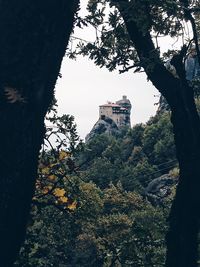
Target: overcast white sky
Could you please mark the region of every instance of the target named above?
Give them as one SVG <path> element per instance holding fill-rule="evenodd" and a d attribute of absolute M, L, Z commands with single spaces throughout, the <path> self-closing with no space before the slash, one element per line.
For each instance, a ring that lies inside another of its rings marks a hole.
<path fill-rule="evenodd" d="M 132 104 L 132 108 L 131 121 L 133 125 L 139 122 L 143 122 L 147 121 L 149 117 L 155 113 L 156 108 L 153 104 L 159 99 L 153 96 L 158 93 L 151 84 L 152 83 L 146 81 L 146 77 L 142 74 L 124 73 L 126 74 L 118 74 L 118 72 L 110 72 L 106 69 L 101 69 L 94 65 L 94 63 L 85 58 L 79 58 L 75 61 L 65 58 L 63 62 L 61 72 L 63 76 L 61 80 L 60 78 L 56 87 L 56 97 L 58 101 L 58 107 L 59 113 L 71 114 L 71 115 L 75 116 L 78 132 L 81 138 L 85 138 L 86 134 L 90 131 L 94 124 L 98 120 L 99 112 L 99 105 L 104 104 L 108 101 L 114 102 L 121 99 L 123 95 L 127 95 Z"/>
<path fill-rule="evenodd" d="M 58 111 L 62 114 L 70 114 L 74 116 L 80 138 L 84 139 L 98 119 L 99 113 L 99 105 L 104 104 L 108 101 L 114 102 L 122 98 L 122 95 L 126 95 L 130 100 L 132 104 L 132 108 L 131 121 L 132 125 L 141 122 L 146 122 L 150 116 L 154 115 L 157 108 L 158 107 L 153 104 L 158 101 L 158 97 L 154 97 L 154 95 L 158 95 L 158 91 L 152 86 L 151 82 L 147 82 L 146 75 L 141 73 L 135 74 L 131 71 L 120 75 L 117 71 L 113 72 L 109 72 L 106 68 L 101 69 L 88 59 L 87 58 L 79 57 L 76 61 L 64 58 L 61 71 L 63 77 L 59 79 L 56 88 L 56 97 L 58 101 Z M 74 34 L 87 40 L 91 34 L 89 30 L 82 31 L 78 30 Z M 82 7 L 84 8 L 87 1 L 85 0 L 81 0 Z"/>

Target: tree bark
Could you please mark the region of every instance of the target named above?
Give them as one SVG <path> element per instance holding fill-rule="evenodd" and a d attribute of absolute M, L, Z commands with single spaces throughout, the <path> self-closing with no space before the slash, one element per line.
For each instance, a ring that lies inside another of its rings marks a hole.
<path fill-rule="evenodd" d="M 196 108 L 194 100 L 193 90 L 188 84 L 184 76 L 176 78 L 165 68 L 153 43 L 149 30 L 141 29 L 137 23 L 136 14 L 131 13 L 128 0 L 118 1 L 120 0 L 113 0 L 113 2 L 118 8 L 124 20 L 129 34 L 135 48 L 141 63 L 149 79 L 166 99 L 171 108 L 171 119 L 173 126 L 177 157 L 179 162 L 180 172 L 180 177 L 175 199 L 172 206 L 169 221 L 169 231 L 167 235 L 167 250 L 166 267 L 197 267 L 197 251 L 198 245 L 197 240 L 199 228 L 200 210 L 200 148 L 200 120 Z"/>
<path fill-rule="evenodd" d="M 200 153 L 199 149 L 200 145 L 200 124 L 198 115 L 194 108 L 195 106 L 189 97 L 183 102 L 180 95 L 179 102 L 176 109 L 172 111 L 172 122 L 174 127 L 175 141 L 177 152 L 177 157 L 179 161 L 180 173 L 180 177 L 175 199 L 172 206 L 169 220 L 170 226 L 167 236 L 167 252 L 166 267 L 180 267 L 197 267 L 198 251 L 198 244 L 199 220 L 200 196 L 199 192 L 200 186 Z"/>
<path fill-rule="evenodd" d="M 0 175 L 0 265 L 4 267 L 12 267 L 25 236 L 25 230 L 36 177 L 39 151 L 43 140 L 44 130 L 44 117 L 50 104 L 51 104 L 54 92 L 54 88 L 71 31 L 73 26 L 74 14 L 78 6 L 78 0 L 42 0 L 22 0 L 18 1 L 12 0 L 1 0 L 0 5 L 0 117 L 1 124 L 0 139 L 0 164 L 1 168 Z"/>

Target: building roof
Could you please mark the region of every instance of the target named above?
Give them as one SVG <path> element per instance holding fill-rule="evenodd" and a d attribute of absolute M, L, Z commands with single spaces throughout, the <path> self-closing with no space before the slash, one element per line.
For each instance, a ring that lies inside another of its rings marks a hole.
<path fill-rule="evenodd" d="M 121 106 L 117 104 L 113 103 L 108 103 L 106 104 L 98 106 L 101 107 L 117 107 L 121 108 Z"/>

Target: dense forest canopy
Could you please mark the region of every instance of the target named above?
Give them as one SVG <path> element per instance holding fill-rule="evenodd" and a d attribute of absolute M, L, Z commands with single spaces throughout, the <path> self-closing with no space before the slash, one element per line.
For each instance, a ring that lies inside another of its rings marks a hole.
<path fill-rule="evenodd" d="M 50 120 L 52 124 L 48 129 L 45 144 L 49 143 L 52 137 L 57 136 L 58 142 L 53 142 L 50 147 L 44 145 L 39 166 L 39 174 L 36 185 L 36 191 L 33 201 L 31 216 L 28 227 L 26 241 L 20 252 L 20 256 L 15 265 L 21 267 L 30 266 L 50 266 L 55 265 L 59 262 L 60 266 L 78 266 L 82 267 L 93 266 L 105 267 L 116 266 L 164 266 L 166 249 L 165 242 L 165 236 L 167 228 L 166 220 L 177 183 L 178 173 L 178 167 L 175 155 L 172 130 L 168 111 L 163 111 L 150 119 L 146 125 L 139 124 L 128 130 L 123 130 L 115 136 L 104 134 L 94 136 L 88 143 L 84 144 L 78 139 L 73 117 L 65 116 L 60 117 L 55 114 L 48 119 L 48 125 Z M 156 183 L 157 193 L 147 187 L 152 182 Z"/>

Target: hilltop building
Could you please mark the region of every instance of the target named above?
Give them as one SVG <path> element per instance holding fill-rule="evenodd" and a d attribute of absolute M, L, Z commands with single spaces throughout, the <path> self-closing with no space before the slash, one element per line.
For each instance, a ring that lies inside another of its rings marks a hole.
<path fill-rule="evenodd" d="M 96 135 L 103 134 L 101 133 L 106 133 L 110 135 L 114 135 L 120 132 L 120 129 L 124 127 L 124 126 L 130 128 L 131 126 L 130 120 L 131 108 L 131 103 L 129 99 L 128 100 L 126 96 L 123 96 L 121 100 L 114 102 L 116 103 L 109 102 L 103 105 L 99 105 L 99 118 L 88 135 L 86 136 L 85 140 L 88 141 Z"/>
<path fill-rule="evenodd" d="M 111 119 L 114 121 L 118 128 L 125 126 L 131 127 L 130 121 L 131 105 L 130 100 L 127 99 L 127 96 L 123 96 L 121 100 L 114 102 L 116 103 L 108 102 L 107 104 L 101 105 L 99 107 L 99 118 L 101 119 L 105 119 L 106 117 Z"/>

